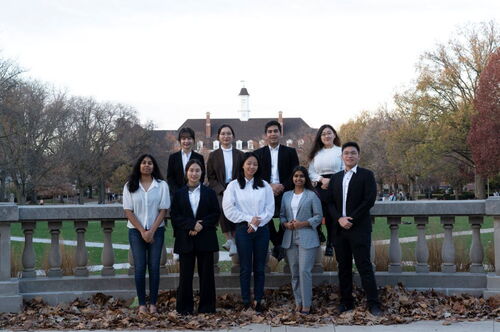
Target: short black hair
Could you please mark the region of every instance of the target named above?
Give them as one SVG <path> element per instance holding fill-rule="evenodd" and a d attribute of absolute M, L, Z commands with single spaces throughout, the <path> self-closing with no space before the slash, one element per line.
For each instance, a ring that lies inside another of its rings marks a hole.
<path fill-rule="evenodd" d="M 184 137 L 187 136 L 193 138 L 191 139 L 195 140 L 195 133 L 193 129 L 189 127 L 184 127 L 179 130 L 178 139 L 179 142 L 183 136 Z"/>
<path fill-rule="evenodd" d="M 223 124 L 218 128 L 217 135 L 217 139 L 219 139 L 220 134 L 222 130 L 222 129 L 227 128 L 229 128 L 233 136 L 234 137 L 235 137 L 235 133 L 232 127 L 228 124 Z"/>
<path fill-rule="evenodd" d="M 282 130 L 282 128 L 280 123 L 279 122 L 275 120 L 270 120 L 272 121 L 267 122 L 265 126 L 265 133 L 267 133 L 267 129 L 272 126 L 277 126 L 281 134 Z"/>
<path fill-rule="evenodd" d="M 344 143 L 342 146 L 342 153 L 344 149 L 348 147 L 353 147 L 357 149 L 355 150 L 357 150 L 359 154 L 360 152 L 360 148 L 359 146 L 356 142 L 351 141 Z"/>
<path fill-rule="evenodd" d="M 189 169 L 193 164 L 197 164 L 201 169 L 202 173 L 200 179 L 204 177 L 204 168 L 201 162 L 197 159 L 190 159 L 186 164 L 185 168 L 184 177 L 184 181 L 187 185 L 188 180 L 187 178 L 187 174 Z"/>
<path fill-rule="evenodd" d="M 257 155 L 253 152 L 246 152 L 243 156 L 239 165 L 237 177 L 237 180 L 240 187 L 240 189 L 244 189 L 246 185 L 246 181 L 245 179 L 243 167 L 247 159 L 251 158 L 249 157 L 253 157 L 257 160 L 258 164 L 258 167 L 256 173 L 254 174 L 254 178 L 253 189 L 257 189 L 260 187 L 264 187 L 264 183 L 261 174 L 260 160 Z"/>

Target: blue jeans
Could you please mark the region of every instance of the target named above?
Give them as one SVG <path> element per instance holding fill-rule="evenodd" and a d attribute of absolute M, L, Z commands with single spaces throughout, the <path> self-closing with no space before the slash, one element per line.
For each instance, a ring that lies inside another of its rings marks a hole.
<path fill-rule="evenodd" d="M 164 240 L 165 227 L 159 227 L 156 231 L 153 237 L 153 243 L 148 243 L 143 240 L 140 232 L 136 229 L 129 229 L 129 240 L 133 255 L 135 272 L 135 282 L 139 305 L 146 305 L 145 277 L 147 264 L 149 276 L 149 289 L 150 303 L 156 305 L 158 293 L 160 276 L 160 262 Z"/>
<path fill-rule="evenodd" d="M 241 223 L 236 225 L 236 231 L 235 238 L 240 264 L 240 286 L 242 299 L 244 303 L 250 303 L 250 285 L 252 270 L 254 274 L 254 297 L 257 302 L 262 300 L 264 294 L 265 274 L 265 266 L 269 245 L 269 240 L 270 236 L 268 227 L 259 227 L 256 232 L 250 233 L 247 232 L 248 227 L 246 223 Z"/>

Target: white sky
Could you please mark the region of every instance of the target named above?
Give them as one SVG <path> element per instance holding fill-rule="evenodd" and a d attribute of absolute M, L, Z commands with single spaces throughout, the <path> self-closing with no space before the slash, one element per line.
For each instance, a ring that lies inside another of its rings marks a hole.
<path fill-rule="evenodd" d="M 238 118 L 240 80 L 246 80 L 250 96 L 250 117 L 276 117 L 280 109 L 286 117 L 302 117 L 310 126 L 317 127 L 324 123 L 330 123 L 337 127 L 363 110 L 374 110 L 380 105 L 391 104 L 393 93 L 415 78 L 415 64 L 423 52 L 433 49 L 437 42 L 446 42 L 460 25 L 500 18 L 500 1 L 494 0 L 275 0 L 43 0 L 0 0 L 0 56 L 11 58 L 28 71 L 28 76 L 51 83 L 73 95 L 92 96 L 99 100 L 126 103 L 137 109 L 141 121 L 153 121 L 158 129 L 175 129 L 187 118 L 203 118 L 208 110 L 214 118 Z"/>

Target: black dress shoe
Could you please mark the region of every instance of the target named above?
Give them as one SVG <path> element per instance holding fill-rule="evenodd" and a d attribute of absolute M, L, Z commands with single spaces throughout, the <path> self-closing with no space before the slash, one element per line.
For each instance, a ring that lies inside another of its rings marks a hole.
<path fill-rule="evenodd" d="M 265 306 L 263 302 L 264 301 L 258 301 L 255 306 L 255 311 L 260 313 L 266 310 Z"/>
<path fill-rule="evenodd" d="M 251 306 L 252 305 L 248 302 L 244 302 L 243 305 L 243 310 L 246 310 L 250 308 Z"/>
<path fill-rule="evenodd" d="M 351 305 L 345 304 L 340 304 L 337 308 L 339 314 L 350 311 L 354 309 L 354 305 L 350 304 Z"/>
<path fill-rule="evenodd" d="M 325 249 L 325 251 L 324 255 L 326 256 L 333 257 L 334 250 L 332 245 L 330 244 L 328 244 Z"/>
<path fill-rule="evenodd" d="M 379 305 L 373 305 L 369 307 L 369 312 L 373 315 L 378 317 L 383 315 L 383 311 L 381 309 Z"/>
<path fill-rule="evenodd" d="M 285 248 L 284 250 L 281 246 L 274 246 L 272 252 L 272 256 L 276 258 L 279 262 L 280 261 L 285 258 L 286 254 Z"/>

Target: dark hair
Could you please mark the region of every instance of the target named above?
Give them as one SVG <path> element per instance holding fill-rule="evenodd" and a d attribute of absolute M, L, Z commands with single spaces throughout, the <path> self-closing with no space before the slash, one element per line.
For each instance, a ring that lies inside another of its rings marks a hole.
<path fill-rule="evenodd" d="M 134 165 L 131 173 L 128 180 L 128 189 L 130 193 L 137 191 L 139 187 L 139 182 L 141 175 L 140 170 L 140 166 L 143 160 L 147 157 L 151 159 L 153 164 L 153 170 L 152 175 L 153 179 L 159 182 L 163 179 L 159 166 L 155 159 L 152 155 L 148 154 L 142 154 L 138 159 Z"/>
<path fill-rule="evenodd" d="M 193 138 L 191 139 L 195 140 L 195 133 L 193 129 L 189 127 L 184 127 L 179 130 L 178 137 L 178 141 L 180 141 L 183 136 L 187 136 Z"/>
<path fill-rule="evenodd" d="M 334 145 L 341 147 L 341 141 L 336 131 L 332 126 L 328 124 L 323 124 L 318 130 L 316 136 L 314 140 L 313 147 L 310 153 L 309 154 L 309 160 L 313 160 L 315 156 L 318 152 L 320 150 L 324 147 L 324 145 L 321 140 L 321 135 L 324 129 L 328 128 L 332 130 L 335 135 L 334 142 L 333 140 Z"/>
<path fill-rule="evenodd" d="M 265 126 L 265 133 L 267 133 L 267 129 L 272 126 L 277 126 L 281 134 L 282 130 L 282 128 L 280 123 L 279 122 L 275 120 L 270 120 L 272 121 L 267 122 Z"/>
<path fill-rule="evenodd" d="M 342 152 L 345 148 L 349 147 L 353 147 L 357 149 L 358 153 L 360 153 L 360 148 L 359 146 L 356 142 L 351 141 L 344 143 L 342 146 Z"/>
<path fill-rule="evenodd" d="M 304 166 L 298 165 L 292 170 L 291 177 L 292 183 L 293 185 L 293 177 L 297 171 L 298 171 L 302 172 L 305 178 L 305 186 L 304 184 L 305 189 L 308 189 L 312 191 L 314 190 L 312 183 L 309 176 L 308 171 Z"/>
<path fill-rule="evenodd" d="M 217 135 L 217 139 L 219 139 L 219 135 L 220 135 L 222 129 L 224 128 L 228 128 L 230 129 L 233 136 L 234 138 L 235 136 L 235 134 L 233 128 L 228 124 L 223 124 L 218 128 Z"/>
<path fill-rule="evenodd" d="M 246 182 L 244 173 L 243 166 L 247 159 L 251 157 L 257 158 L 256 159 L 259 165 L 260 163 L 260 161 L 256 154 L 252 152 L 245 152 L 241 162 L 240 163 L 238 171 L 237 180 L 241 189 L 245 189 Z M 254 175 L 254 180 L 253 189 L 258 189 L 258 187 L 264 187 L 264 183 L 261 174 L 261 168 L 262 167 L 258 166 L 256 173 Z"/>
<path fill-rule="evenodd" d="M 187 174 L 188 170 L 193 164 L 197 164 L 200 168 L 202 172 L 200 179 L 204 177 L 204 169 L 201 163 L 198 159 L 190 159 L 186 164 L 185 170 L 184 181 L 186 183 L 188 182 L 187 178 Z"/>

